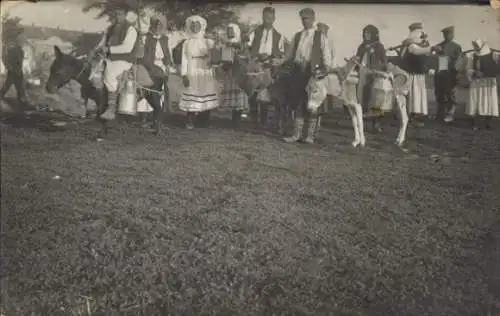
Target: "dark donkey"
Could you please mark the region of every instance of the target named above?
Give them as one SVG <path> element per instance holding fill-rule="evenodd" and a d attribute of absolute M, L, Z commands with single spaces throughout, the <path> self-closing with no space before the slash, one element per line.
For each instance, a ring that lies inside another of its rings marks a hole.
<path fill-rule="evenodd" d="M 54 46 L 55 58 L 50 68 L 50 74 L 46 86 L 47 93 L 55 93 L 62 87 L 72 80 L 76 80 L 81 86 L 81 92 L 85 102 L 89 99 L 93 100 L 97 106 L 97 111 L 96 120 L 100 122 L 101 128 L 99 139 L 107 135 L 108 129 L 107 121 L 100 117 L 105 112 L 108 107 L 107 92 L 105 86 L 96 86 L 90 77 L 94 70 L 92 63 L 87 60 L 78 59 L 71 55 L 63 53 L 58 46 Z M 155 132 L 157 136 L 161 131 L 161 116 L 162 112 L 161 97 L 161 92 L 164 86 L 164 81 L 160 78 L 154 78 L 152 85 L 148 85 L 145 89 L 138 88 L 138 101 L 145 97 L 153 109 Z M 141 64 L 137 66 L 143 67 Z"/>
<path fill-rule="evenodd" d="M 271 60 L 260 61 L 247 55 L 239 55 L 232 67 L 237 79 L 237 83 L 247 94 L 250 98 L 255 93 L 266 91 L 268 95 L 265 102 L 259 98 L 259 102 L 263 102 L 274 106 L 274 122 L 279 134 L 284 134 L 284 130 L 286 126 L 291 120 L 291 108 L 290 106 L 293 102 L 293 93 L 290 92 L 295 88 L 293 77 L 296 65 L 292 62 L 288 62 L 278 65 L 273 65 Z"/>

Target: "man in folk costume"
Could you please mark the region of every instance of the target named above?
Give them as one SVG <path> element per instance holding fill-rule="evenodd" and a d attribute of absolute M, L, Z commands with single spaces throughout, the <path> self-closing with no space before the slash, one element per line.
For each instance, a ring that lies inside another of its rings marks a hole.
<path fill-rule="evenodd" d="M 223 89 L 221 95 L 221 107 L 228 107 L 232 109 L 232 118 L 234 123 L 237 123 L 241 118 L 243 113 L 247 112 L 249 107 L 248 102 L 248 97 L 244 90 L 241 89 L 238 85 L 236 75 L 232 66 L 228 65 L 224 69 Z M 241 36 L 241 29 L 236 23 L 230 23 L 227 27 L 225 45 L 232 49 L 236 52 L 242 49 Z"/>
<path fill-rule="evenodd" d="M 334 97 L 339 96 L 340 92 L 340 83 L 336 74 L 329 74 L 328 79 L 329 83 L 327 84 L 328 90 L 327 98 L 325 101 L 326 103 L 325 107 L 329 108 L 333 107 L 334 103 Z M 331 34 L 329 31 L 330 27 L 324 23 L 317 23 L 317 29 L 324 34 L 327 40 L 331 55 L 331 62 L 333 67 L 336 67 L 336 62 L 335 43 Z M 321 116 L 316 124 L 318 124 L 317 129 L 319 132 L 321 121 Z M 345 110 L 348 115 L 348 111 L 346 107 L 344 107 L 344 112 Z"/>
<path fill-rule="evenodd" d="M 372 123 L 373 130 L 381 131 L 378 116 L 383 114 L 382 108 L 389 108 L 390 106 L 383 104 L 376 104 L 375 96 L 373 92 L 373 85 L 375 78 L 373 71 L 386 71 L 388 61 L 384 45 L 381 42 L 378 28 L 371 24 L 364 27 L 362 34 L 363 38 L 363 42 L 358 47 L 356 54 L 360 64 L 362 65 L 359 70 L 358 97 L 365 113 L 372 111 L 374 115 Z"/>
<path fill-rule="evenodd" d="M 262 60 L 268 57 L 275 58 L 282 58 L 285 53 L 285 37 L 274 28 L 275 16 L 275 9 L 272 7 L 264 7 L 262 14 L 262 24 L 257 27 L 254 31 L 249 34 L 248 40 L 250 44 L 250 53 L 252 57 Z M 250 115 L 251 120 L 256 124 L 259 120 L 259 106 L 257 98 L 258 91 L 249 97 Z M 267 125 L 268 109 L 266 106 L 261 106 L 260 113 L 260 122 L 263 126 Z"/>
<path fill-rule="evenodd" d="M 313 74 L 318 71 L 323 72 L 329 71 L 333 69 L 333 62 L 331 58 L 332 54 L 326 38 L 315 26 L 315 13 L 313 9 L 309 8 L 305 8 L 299 12 L 304 29 L 294 35 L 291 45 L 292 48 L 287 52 L 286 60 L 295 62 L 297 66 L 297 73 L 294 77 L 297 88 L 290 92 L 296 94 L 296 103 L 292 105 L 295 111 L 294 131 L 292 136 L 284 139 L 285 142 L 296 142 L 302 139 L 305 120 L 308 119 L 308 127 L 307 136 L 304 141 L 311 144 L 315 142 L 315 136 L 317 132 L 317 124 L 319 116 L 326 112 L 325 102 L 318 108 L 308 108 L 308 100 L 307 87 L 310 79 Z"/>
<path fill-rule="evenodd" d="M 150 28 L 145 38 L 144 50 L 144 54 L 140 62 L 147 70 L 149 75 L 156 84 L 156 86 L 151 88 L 158 91 L 163 91 L 164 100 L 168 99 L 168 87 L 167 87 L 169 72 L 169 68 L 172 67 L 172 60 L 169 45 L 169 37 L 166 35 L 167 21 L 164 15 L 157 15 L 150 18 Z M 143 124 L 146 123 L 147 112 L 150 112 L 150 106 L 146 99 L 142 99 L 138 106 L 138 111 L 141 115 Z M 161 99 L 162 95 L 154 93 L 155 98 Z M 156 103 L 159 104 L 160 100 Z"/>
<path fill-rule="evenodd" d="M 215 72 L 212 66 L 211 56 L 211 52 L 215 44 L 213 40 L 205 38 L 205 34 L 207 25 L 207 21 L 199 15 L 190 16 L 186 21 L 186 30 L 189 36 L 182 46 L 182 57 L 180 73 L 183 81 L 184 89 L 180 99 L 179 106 L 181 111 L 187 112 L 187 117 L 186 128 L 190 129 L 194 128 L 194 118 L 197 114 L 201 115 L 200 119 L 206 123 L 209 121 L 210 111 L 219 106 L 219 84 L 215 76 Z"/>
<path fill-rule="evenodd" d="M 23 67 L 23 62 L 25 55 L 23 47 L 23 40 L 22 36 L 23 30 L 17 23 L 9 21 L 5 23 L 2 38 L 2 60 L 7 71 L 7 77 L 0 92 L 0 99 L 3 99 L 12 86 L 13 84 L 17 94 L 18 102 L 23 106 L 27 106 L 27 97 Z"/>
<path fill-rule="evenodd" d="M 427 59 L 431 52 L 431 48 L 426 38 L 426 34 L 424 33 L 422 23 L 414 23 L 409 26 L 410 33 L 407 39 L 403 40 L 403 48 L 401 53 L 403 70 L 404 70 L 410 75 L 410 85 L 408 105 L 411 116 L 419 115 L 428 116 L 428 104 L 426 84 L 427 63 Z"/>
<path fill-rule="evenodd" d="M 431 48 L 438 56 L 447 56 L 447 64 L 443 65 L 445 69 L 438 69 L 434 76 L 435 96 L 438 105 L 436 119 L 440 120 L 444 118 L 446 122 L 452 121 L 456 106 L 457 80 L 457 72 L 455 68 L 455 64 L 462 53 L 462 47 L 454 41 L 454 28 L 452 25 L 441 30 L 444 37 L 444 41 Z"/>
<path fill-rule="evenodd" d="M 108 93 L 108 108 L 101 116 L 102 119 L 109 120 L 114 120 L 117 107 L 117 101 L 120 76 L 125 72 L 131 69 L 132 66 L 137 60 L 140 42 L 138 31 L 130 21 L 135 20 L 135 13 L 128 9 L 124 8 L 118 8 L 115 13 L 112 24 L 107 30 L 101 42 L 99 43 L 98 48 L 102 49 L 108 56 L 103 76 L 103 82 Z"/>
<path fill-rule="evenodd" d="M 487 43 L 479 38 L 472 42 L 474 49 L 472 56 L 468 61 L 467 66 L 467 75 L 471 82 L 469 92 L 469 99 L 466 108 L 466 114 L 472 117 L 472 125 L 475 131 L 477 129 L 476 118 L 479 116 L 486 118 L 486 127 L 491 128 L 490 122 L 492 117 L 498 117 L 499 113 L 497 77 L 500 72 L 499 59 L 499 54 L 492 52 Z"/>

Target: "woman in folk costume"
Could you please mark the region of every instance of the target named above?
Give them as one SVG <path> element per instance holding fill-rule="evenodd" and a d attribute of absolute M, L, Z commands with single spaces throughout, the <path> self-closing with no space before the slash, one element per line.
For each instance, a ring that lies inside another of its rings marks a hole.
<path fill-rule="evenodd" d="M 166 35 L 167 21 L 163 15 L 159 15 L 151 17 L 149 31 L 145 38 L 144 51 L 144 55 L 140 62 L 147 70 L 150 76 L 157 85 L 157 86 L 151 88 L 158 91 L 163 91 L 163 94 L 154 93 L 152 96 L 159 99 L 163 98 L 165 100 L 168 94 L 167 87 L 169 69 L 172 65 L 172 60 L 168 43 L 169 39 Z M 146 126 L 147 113 L 153 111 L 153 110 L 145 97 L 138 104 L 137 110 L 141 117 L 144 128 Z M 156 104 L 161 104 L 161 100 L 157 100 Z"/>
<path fill-rule="evenodd" d="M 238 122 L 242 115 L 248 112 L 249 107 L 247 94 L 238 86 L 233 69 L 229 64 L 225 69 L 223 83 L 224 81 L 223 89 L 221 95 L 221 107 L 228 107 L 232 108 L 232 113 L 233 121 Z M 241 31 L 238 25 L 234 23 L 230 23 L 227 28 L 227 38 L 226 45 L 237 51 L 241 49 Z"/>
<path fill-rule="evenodd" d="M 420 23 L 414 23 L 409 26 L 410 33 L 407 39 L 403 40 L 403 49 L 401 53 L 403 70 L 405 70 L 410 76 L 410 87 L 408 99 L 408 105 L 411 116 L 419 115 L 428 116 L 428 104 L 426 83 L 427 63 L 427 57 L 431 52 L 431 47 L 426 39 L 426 35 L 423 30 L 423 25 Z"/>
<path fill-rule="evenodd" d="M 186 30 L 189 36 L 187 40 L 183 43 L 182 52 L 181 73 L 184 89 L 180 99 L 179 106 L 181 111 L 187 112 L 187 118 L 186 127 L 190 129 L 194 128 L 194 117 L 198 114 L 202 115 L 201 119 L 207 123 L 209 119 L 210 111 L 219 106 L 219 84 L 216 79 L 214 70 L 211 66 L 211 51 L 214 46 L 214 40 L 204 38 L 207 25 L 207 21 L 199 15 L 189 17 L 186 21 Z"/>
<path fill-rule="evenodd" d="M 367 25 L 363 30 L 363 41 L 359 46 L 356 53 L 356 56 L 362 66 L 359 69 L 358 97 L 365 113 L 371 110 L 377 115 L 372 120 L 374 130 L 381 131 L 378 116 L 384 113 L 380 110 L 383 108 L 391 108 L 385 104 L 376 104 L 376 97 L 373 92 L 374 75 L 373 71 L 386 71 L 387 63 L 387 58 L 384 45 L 380 41 L 378 28 L 373 25 Z"/>
<path fill-rule="evenodd" d="M 498 92 L 497 83 L 497 77 L 499 73 L 499 54 L 492 52 L 487 43 L 480 39 L 478 39 L 472 42 L 474 49 L 472 56 L 467 63 L 467 75 L 471 81 L 469 93 L 469 99 L 466 108 L 466 114 L 472 117 L 472 124 L 474 129 L 477 129 L 476 122 L 477 116 L 486 117 L 486 127 L 491 129 L 490 122 L 491 118 L 499 116 Z"/>

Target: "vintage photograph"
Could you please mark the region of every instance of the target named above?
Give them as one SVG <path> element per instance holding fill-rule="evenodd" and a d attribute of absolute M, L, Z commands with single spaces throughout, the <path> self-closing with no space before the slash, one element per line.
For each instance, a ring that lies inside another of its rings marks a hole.
<path fill-rule="evenodd" d="M 500 316 L 500 11 L 498 3 L 424 3 L 204 2 L 144 0 L 1 1 L 0 125 L 1 129 L 0 316 L 194 315 L 457 316 Z"/>

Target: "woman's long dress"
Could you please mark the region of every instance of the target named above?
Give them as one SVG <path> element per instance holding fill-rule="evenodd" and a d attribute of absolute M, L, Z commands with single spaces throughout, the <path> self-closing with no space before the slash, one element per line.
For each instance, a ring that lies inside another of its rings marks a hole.
<path fill-rule="evenodd" d="M 470 86 L 468 101 L 466 107 L 466 114 L 470 116 L 490 116 L 499 117 L 499 106 L 497 78 L 495 77 L 481 77 L 479 78 L 472 78 Z M 495 63 L 498 65 L 498 54 L 493 53 Z"/>
<path fill-rule="evenodd" d="M 215 73 L 211 64 L 210 51 L 214 47 L 214 43 L 211 39 L 197 38 L 185 40 L 183 45 L 182 54 L 181 75 L 185 75 L 189 80 L 189 87 L 185 87 L 181 96 L 178 108 L 182 111 L 195 113 L 202 112 L 214 109 L 219 106 L 219 93 L 220 87 L 215 77 Z"/>
<path fill-rule="evenodd" d="M 236 74 L 232 65 L 227 65 L 224 70 L 223 79 L 223 84 L 221 94 L 221 107 L 226 107 L 231 109 L 235 111 L 248 112 L 249 107 L 248 98 L 247 94 L 241 88 L 237 83 Z M 234 50 L 234 53 L 236 53 L 236 49 L 232 48 L 228 48 Z"/>

